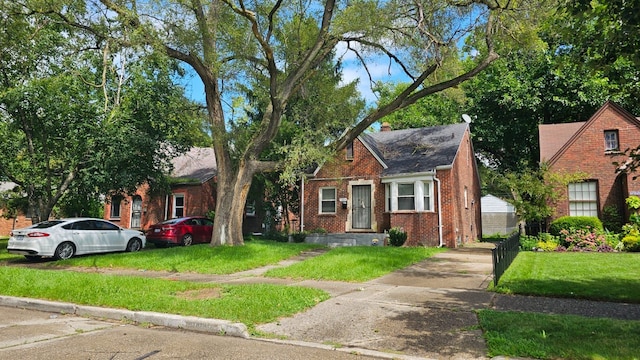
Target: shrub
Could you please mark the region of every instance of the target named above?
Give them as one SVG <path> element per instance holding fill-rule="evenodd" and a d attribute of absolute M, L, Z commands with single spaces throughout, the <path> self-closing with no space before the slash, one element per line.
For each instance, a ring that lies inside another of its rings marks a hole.
<path fill-rule="evenodd" d="M 306 232 L 295 232 L 291 234 L 292 239 L 294 243 L 302 243 L 305 241 L 306 237 Z"/>
<path fill-rule="evenodd" d="M 622 228 L 623 223 L 623 217 L 618 210 L 616 206 L 609 205 L 604 207 L 602 215 L 602 222 L 604 228 L 610 231 L 616 232 L 620 232 Z"/>
<path fill-rule="evenodd" d="M 309 233 L 316 234 L 327 234 L 327 230 L 323 228 L 316 228 L 311 230 L 310 229 Z"/>
<path fill-rule="evenodd" d="M 579 216 L 564 216 L 559 218 L 552 222 L 549 228 L 549 233 L 556 236 L 560 236 L 562 230 L 567 230 L 571 229 L 580 230 L 587 230 L 591 231 L 593 230 L 600 231 L 604 230 L 602 223 L 597 217 Z"/>
<path fill-rule="evenodd" d="M 403 229 L 398 227 L 394 227 L 389 230 L 389 244 L 392 246 L 402 246 L 405 242 L 407 238 L 407 234 Z"/>
<path fill-rule="evenodd" d="M 524 236 L 520 236 L 519 243 L 520 241 L 520 249 L 523 251 L 531 251 L 535 250 L 537 242 L 539 241 L 539 238 L 536 236 L 522 235 Z"/>
<path fill-rule="evenodd" d="M 278 242 L 288 242 L 288 234 L 284 232 L 272 231 L 268 231 L 270 232 L 265 233 L 264 238 L 268 240 L 272 240 Z"/>
<path fill-rule="evenodd" d="M 584 229 L 578 229 L 570 228 L 561 230 L 560 240 L 560 244 L 565 247 L 570 251 L 596 251 L 600 247 L 607 244 L 605 235 L 601 232 L 592 231 L 590 228 Z"/>
<path fill-rule="evenodd" d="M 550 239 L 546 241 L 538 241 L 536 244 L 536 249 L 542 251 L 548 252 L 555 251 L 559 248 L 560 245 L 558 240 L 556 239 Z"/>

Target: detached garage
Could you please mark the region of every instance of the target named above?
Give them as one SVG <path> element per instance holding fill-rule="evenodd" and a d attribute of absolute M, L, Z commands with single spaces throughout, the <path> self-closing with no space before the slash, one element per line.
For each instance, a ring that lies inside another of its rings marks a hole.
<path fill-rule="evenodd" d="M 514 207 L 507 202 L 493 195 L 486 195 L 481 198 L 482 220 L 482 236 L 503 235 L 507 235 L 518 230 L 518 218 Z"/>

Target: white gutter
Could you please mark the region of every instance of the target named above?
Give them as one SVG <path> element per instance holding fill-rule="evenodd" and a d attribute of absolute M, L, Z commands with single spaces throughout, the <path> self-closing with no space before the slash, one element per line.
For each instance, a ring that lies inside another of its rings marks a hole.
<path fill-rule="evenodd" d="M 444 246 L 443 242 L 442 227 L 442 210 L 441 203 L 442 205 L 441 191 L 441 187 L 440 180 L 434 174 L 433 178 L 437 185 L 438 201 L 438 229 L 439 243 L 439 247 L 443 247 Z"/>

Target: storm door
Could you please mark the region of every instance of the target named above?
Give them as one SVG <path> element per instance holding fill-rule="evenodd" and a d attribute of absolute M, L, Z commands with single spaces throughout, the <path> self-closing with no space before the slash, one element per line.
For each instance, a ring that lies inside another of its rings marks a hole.
<path fill-rule="evenodd" d="M 352 207 L 351 211 L 352 221 L 352 229 L 371 229 L 371 185 L 352 185 Z"/>
<path fill-rule="evenodd" d="M 134 229 L 142 227 L 141 226 L 142 202 L 142 200 L 140 196 L 135 196 L 133 199 L 132 207 L 131 220 L 131 224 L 130 228 L 134 228 Z"/>

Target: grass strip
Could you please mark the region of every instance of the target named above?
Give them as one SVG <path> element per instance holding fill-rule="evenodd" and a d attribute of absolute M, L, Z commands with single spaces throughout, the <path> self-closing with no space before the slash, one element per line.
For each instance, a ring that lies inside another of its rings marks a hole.
<path fill-rule="evenodd" d="M 134 253 L 113 253 L 76 257 L 61 261 L 43 261 L 40 265 L 55 267 L 62 267 L 75 266 L 91 268 L 121 268 L 156 271 L 183 272 L 188 272 L 208 274 L 229 274 L 239 272 L 277 263 L 297 255 L 304 251 L 320 247 L 314 244 L 293 244 L 262 240 L 252 240 L 246 242 L 244 246 L 224 246 L 212 247 L 207 244 L 202 244 L 186 247 L 154 248 L 153 245 L 143 251 Z M 11 262 L 28 262 L 21 256 L 15 256 L 7 260 Z"/>
<path fill-rule="evenodd" d="M 412 248 L 360 246 L 358 247 L 341 247 L 335 248 L 324 254 L 286 267 L 271 269 L 264 274 L 269 277 L 301 279 L 328 280 L 355 282 L 362 282 L 377 278 L 388 273 L 408 266 L 446 250 L 442 248 L 410 247 Z"/>
<path fill-rule="evenodd" d="M 86 273 L 18 268 L 7 266 L 0 266 L 0 295 L 25 297 L 104 307 L 126 309 L 136 311 L 147 311 L 221 319 L 244 323 L 251 329 L 257 324 L 271 322 L 281 317 L 289 316 L 314 306 L 318 303 L 329 298 L 329 294 L 321 290 L 303 287 L 266 284 L 221 285 L 217 284 L 167 280 L 150 278 Z"/>
<path fill-rule="evenodd" d="M 533 252 L 520 252 L 513 263 L 502 277 L 495 291 L 503 293 L 575 298 L 597 300 L 636 303 L 640 303 L 640 253 Z"/>
<path fill-rule="evenodd" d="M 638 350 L 640 346 L 640 322 L 599 318 L 592 318 L 569 315 L 553 315 L 533 313 L 511 312 L 500 312 L 488 310 L 480 310 L 479 315 L 480 325 L 484 332 L 490 356 L 499 356 L 520 357 L 540 359 L 597 360 L 601 359 L 613 360 L 622 359 L 626 360 L 639 359 Z"/>

